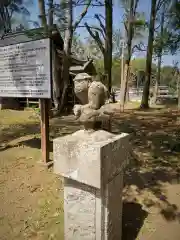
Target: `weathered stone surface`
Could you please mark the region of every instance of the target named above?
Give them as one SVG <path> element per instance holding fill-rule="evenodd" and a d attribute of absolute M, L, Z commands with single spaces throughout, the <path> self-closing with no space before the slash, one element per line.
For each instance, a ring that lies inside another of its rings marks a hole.
<path fill-rule="evenodd" d="M 101 84 L 103 83 L 97 81 L 93 81 L 90 85 L 89 87 L 88 94 L 88 102 L 92 109 L 96 109 L 96 110 L 101 108 L 105 103 L 105 102 L 108 97 L 108 91 L 104 84 Z"/>
<path fill-rule="evenodd" d="M 101 237 L 103 237 L 99 239 L 110 240 L 116 240 L 121 239 L 122 231 L 121 226 L 122 228 L 122 200 L 123 180 L 123 172 L 120 172 L 119 174 L 112 179 L 112 181 L 105 185 L 104 193 L 102 196 L 102 198 L 105 203 L 104 215 L 105 215 L 103 222 L 104 222 L 104 233 L 101 232 Z"/>
<path fill-rule="evenodd" d="M 77 97 L 83 105 L 88 103 L 88 93 L 89 85 L 90 85 L 92 81 L 92 77 L 86 73 L 81 73 L 77 74 L 73 81 L 74 81 L 74 91 Z"/>
<path fill-rule="evenodd" d="M 96 228 L 95 216 L 96 212 L 96 189 L 69 179 L 65 178 L 64 185 L 64 203 L 65 225 L 65 240 L 95 240 Z"/>
<path fill-rule="evenodd" d="M 64 203 L 65 225 L 65 240 L 97 240 L 101 239 L 106 240 L 112 240 L 121 239 L 122 211 L 122 198 L 123 178 L 123 174 L 121 171 L 112 181 L 107 184 L 105 184 L 103 188 L 99 189 L 85 185 L 73 180 L 65 178 L 64 185 Z"/>
<path fill-rule="evenodd" d="M 83 124 L 85 129 L 93 129 L 97 130 L 102 129 L 108 131 L 112 130 L 111 129 L 111 120 L 112 112 L 109 111 L 109 112 L 104 109 L 104 107 L 99 108 L 101 109 L 96 110 L 89 107 L 89 104 L 83 105 L 82 105 L 76 104 L 78 105 L 74 105 L 74 109 L 73 109 L 75 117 L 76 117 L 81 124 Z"/>
<path fill-rule="evenodd" d="M 85 129 L 103 129 L 101 128 L 102 118 L 102 111 L 99 111 L 101 107 L 103 107 L 105 103 L 109 96 L 108 90 L 107 90 L 106 86 L 95 78 L 92 79 L 88 74 L 82 73 L 83 74 L 78 74 L 74 79 L 74 90 L 76 97 L 80 100 L 82 105 L 75 105 L 73 110 L 76 117 L 80 122 L 84 125 Z M 103 113 L 104 117 L 107 113 Z"/>
<path fill-rule="evenodd" d="M 103 182 L 109 182 L 125 168 L 123 167 L 126 167 L 128 163 L 128 156 L 130 148 L 129 139 L 129 135 L 126 135 L 123 134 L 119 135 L 114 135 L 120 137 L 112 140 L 115 140 L 108 143 L 110 144 L 107 144 L 101 147 L 101 159 L 102 163 L 101 167 L 102 167 L 101 171 L 102 179 L 103 177 Z"/>
<path fill-rule="evenodd" d="M 101 130 L 97 131 L 87 131 L 81 130 L 71 135 L 61 138 L 55 139 L 53 144 L 54 148 L 54 171 L 59 174 L 65 177 L 64 184 L 64 205 L 65 227 L 65 240 L 120 240 L 122 232 L 121 228 L 122 220 L 122 199 L 123 177 L 123 169 L 128 163 L 129 139 L 129 135 L 124 133 L 117 135 Z"/>
<path fill-rule="evenodd" d="M 63 176 L 86 184 L 97 188 L 101 188 L 102 180 L 104 183 L 110 181 L 113 176 L 118 174 L 126 164 L 127 158 L 127 152 L 129 149 L 129 135 L 124 133 L 117 135 L 112 134 L 108 132 L 102 130 L 89 132 L 88 131 L 80 130 L 73 134 L 55 139 L 53 143 L 54 165 L 54 172 Z"/>

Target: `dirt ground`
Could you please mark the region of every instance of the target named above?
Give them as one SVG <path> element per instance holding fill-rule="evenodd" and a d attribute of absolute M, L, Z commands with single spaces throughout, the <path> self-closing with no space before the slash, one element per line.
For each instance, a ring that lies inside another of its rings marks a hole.
<path fill-rule="evenodd" d="M 180 116 L 176 110 L 162 109 L 153 109 L 146 112 L 133 109 L 129 110 L 126 109 L 124 113 L 120 113 L 116 110 L 114 116 L 112 129 L 114 133 L 127 132 L 131 134 L 132 151 L 131 156 L 131 163 L 126 170 L 123 205 L 123 240 L 180 240 L 180 128 L 179 130 Z M 63 239 L 63 184 L 62 179 L 53 174 L 52 169 L 48 170 L 38 163 L 41 158 L 39 120 L 34 110 L 16 111 L 8 110 L 0 111 L 0 225 L 0 240 L 16 240 L 27 239 L 38 240 Z M 60 118 L 56 118 L 51 120 L 50 134 L 51 140 L 55 137 L 60 136 L 74 132 L 80 128 L 79 124 L 74 121 L 72 116 Z"/>

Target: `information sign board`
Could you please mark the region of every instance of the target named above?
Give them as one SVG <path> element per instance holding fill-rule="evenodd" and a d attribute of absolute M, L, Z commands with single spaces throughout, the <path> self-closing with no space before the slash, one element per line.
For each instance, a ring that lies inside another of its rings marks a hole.
<path fill-rule="evenodd" d="M 0 48 L 0 97 L 12 97 L 41 98 L 51 98 L 51 83 L 50 44 L 50 39 L 43 39 L 1 47 Z"/>

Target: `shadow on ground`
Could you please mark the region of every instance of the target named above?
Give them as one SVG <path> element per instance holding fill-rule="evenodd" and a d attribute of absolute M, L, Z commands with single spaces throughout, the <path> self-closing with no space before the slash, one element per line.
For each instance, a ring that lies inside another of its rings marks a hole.
<path fill-rule="evenodd" d="M 4 144 L 2 143 L 7 143 L 21 137 L 28 135 L 34 134 L 38 134 L 40 131 L 40 125 L 36 123 L 29 123 L 27 124 L 20 124 L 12 126 L 9 126 L 2 129 L 0 129 L 0 145 Z"/>
<path fill-rule="evenodd" d="M 177 121 L 180 116 L 177 112 L 173 112 L 155 113 L 144 113 L 135 111 L 137 112 L 124 114 L 119 117 L 115 116 L 112 126 L 112 131 L 115 133 L 126 132 L 130 134 L 134 152 L 135 157 L 137 152 L 141 153 L 141 159 L 139 154 L 138 158 L 141 160 L 140 163 L 143 164 L 147 161 L 147 163 L 155 166 L 160 165 L 168 167 L 168 166 L 177 165 L 180 154 L 180 131 L 178 127 L 178 121 Z M 171 155 L 171 161 L 165 162 Z"/>
<path fill-rule="evenodd" d="M 161 214 L 167 221 L 173 221 L 176 219 L 180 221 L 180 211 L 176 205 L 170 202 L 164 189 L 164 183 L 176 184 L 180 183 L 180 133 L 178 119 L 180 115 L 177 111 L 160 110 L 158 111 L 151 110 L 146 112 L 133 110 L 119 114 L 121 115 L 115 114 L 112 123 L 112 132 L 117 133 L 126 132 L 131 134 L 132 151 L 130 156 L 131 162 L 126 171 L 124 178 L 125 185 L 124 188 L 123 225 L 123 240 L 135 240 L 142 225 L 149 212 L 142 210 L 154 206 L 158 207 Z M 17 146 L 22 145 L 34 148 L 40 149 L 41 145 L 40 136 L 40 123 L 29 123 L 27 124 L 15 125 L 2 128 L 0 131 L 0 145 L 5 142 L 6 144 L 5 148 L 0 148 L 0 151 Z M 52 119 L 51 118 L 50 125 L 51 152 L 52 150 L 52 139 L 72 133 L 80 129 L 81 127 L 78 122 L 74 121 L 73 116 L 68 116 L 64 117 Z M 12 140 L 17 140 L 15 143 L 9 144 Z"/>
<path fill-rule="evenodd" d="M 126 200 L 133 203 L 140 201 L 142 205 L 148 208 L 154 206 L 159 208 L 162 215 L 167 221 L 172 221 L 176 219 L 179 221 L 180 217 L 180 211 L 176 205 L 168 201 L 164 188 L 164 184 L 176 184 L 180 183 L 180 133 L 178 119 L 180 115 L 177 111 L 170 111 L 166 110 L 160 111 L 152 111 L 145 112 L 136 110 L 131 112 L 127 111 L 120 115 L 115 115 L 112 125 L 112 131 L 115 133 L 127 132 L 131 135 L 132 151 L 130 155 L 131 163 L 128 167 L 124 177 L 125 187 L 124 195 Z"/>
<path fill-rule="evenodd" d="M 28 147 L 40 149 L 41 148 L 40 127 L 40 123 L 36 122 L 37 123 L 19 124 L 15 125 L 6 127 L 0 130 L 1 137 L 0 138 L 0 152 L 13 147 L 20 146 L 28 146 Z M 52 140 L 57 137 L 61 137 L 74 132 L 80 129 L 81 126 L 80 126 L 78 122 L 74 121 L 74 117 L 72 116 L 65 116 L 67 117 L 62 117 L 51 119 L 50 124 L 50 150 L 52 153 Z"/>
<path fill-rule="evenodd" d="M 132 203 L 124 202 L 123 202 L 122 229 L 122 240 L 134 240 L 136 239 L 141 228 L 144 222 L 144 221 L 148 214 L 145 210 L 143 210 L 141 205 L 140 204 L 131 202 Z"/>

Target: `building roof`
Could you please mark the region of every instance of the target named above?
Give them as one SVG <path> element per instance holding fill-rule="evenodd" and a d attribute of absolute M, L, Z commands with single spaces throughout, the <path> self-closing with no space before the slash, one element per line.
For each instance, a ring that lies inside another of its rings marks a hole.
<path fill-rule="evenodd" d="M 38 40 L 49 37 L 47 33 L 45 33 L 44 28 L 38 28 L 34 29 L 27 30 L 20 32 L 10 33 L 1 37 L 0 40 L 0 47 L 16 44 L 21 43 L 27 42 L 35 40 Z M 50 36 L 49 36 L 53 41 L 57 48 L 61 49 L 62 51 L 63 47 L 63 40 L 58 29 L 56 25 L 53 25 L 52 29 L 51 30 L 52 32 Z"/>
<path fill-rule="evenodd" d="M 71 64 L 72 65 L 80 65 L 83 66 L 86 62 L 87 64 L 87 60 L 85 60 L 77 59 L 72 53 L 71 56 L 71 60 L 70 58 Z M 58 55 L 61 59 L 63 56 L 63 51 L 58 49 L 57 50 Z"/>
<path fill-rule="evenodd" d="M 96 75 L 96 71 L 95 67 L 93 63 L 93 60 L 89 60 L 85 62 L 81 65 L 80 64 L 78 65 L 71 65 L 70 69 L 70 73 L 73 75 L 76 75 L 80 73 L 87 73 L 91 75 Z M 72 62 L 71 64 L 73 64 Z"/>
<path fill-rule="evenodd" d="M 91 75 L 96 75 L 96 70 L 92 59 L 84 60 L 77 59 L 77 58 L 72 55 L 71 54 L 70 63 L 70 74 L 75 76 L 80 73 L 87 73 Z M 57 49 L 58 56 L 61 58 L 63 57 L 63 51 Z"/>
<path fill-rule="evenodd" d="M 92 59 L 84 62 L 80 62 L 82 61 L 80 60 L 78 65 L 73 65 L 73 61 L 71 62 L 72 66 L 70 67 L 70 71 L 75 73 L 78 72 L 84 72 L 87 68 L 89 65 L 93 64 L 93 60 Z"/>
<path fill-rule="evenodd" d="M 88 74 L 84 72 L 82 73 L 78 73 L 73 80 L 74 81 L 76 81 L 86 79 L 90 79 L 93 77 Z"/>

